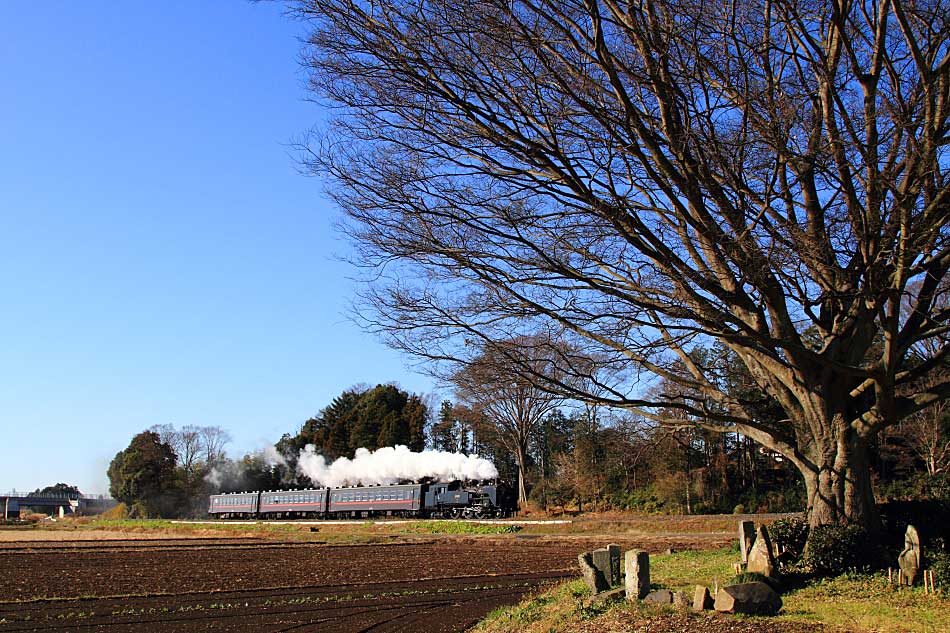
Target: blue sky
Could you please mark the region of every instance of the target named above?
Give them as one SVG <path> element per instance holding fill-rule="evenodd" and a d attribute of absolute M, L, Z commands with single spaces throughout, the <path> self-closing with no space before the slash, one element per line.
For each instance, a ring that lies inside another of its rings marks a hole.
<path fill-rule="evenodd" d="M 23 490 L 65 481 L 90 492 L 105 492 L 107 462 L 140 430 L 157 423 L 221 425 L 234 436 L 229 452 L 238 455 L 280 438 L 352 384 L 395 381 L 417 394 L 432 391 L 432 381 L 405 368 L 408 362 L 347 321 L 346 310 L 353 295 L 352 270 L 335 258 L 348 248 L 331 226 L 336 213 L 319 180 L 300 176 L 287 144 L 323 117 L 318 106 L 309 103 L 297 57 L 303 26 L 283 16 L 281 4 L 222 1 L 35 2 L 16 0 L 0 3 L 0 67 L 4 90 L 0 105 L 0 488 Z"/>

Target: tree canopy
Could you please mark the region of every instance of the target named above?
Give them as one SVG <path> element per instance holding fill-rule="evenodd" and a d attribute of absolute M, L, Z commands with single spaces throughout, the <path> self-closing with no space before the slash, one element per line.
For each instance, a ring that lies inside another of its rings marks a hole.
<path fill-rule="evenodd" d="M 176 472 L 176 455 L 171 446 L 160 439 L 158 433 L 151 431 L 143 431 L 133 437 L 128 447 L 116 454 L 108 469 L 111 496 L 129 506 L 133 515 L 155 516 L 174 515 L 176 511 L 173 506 L 178 502 L 178 486 L 179 482 Z"/>
<path fill-rule="evenodd" d="M 307 156 L 313 171 L 331 176 L 331 192 L 346 214 L 345 229 L 358 246 L 358 261 L 372 272 L 362 302 L 365 321 L 401 349 L 440 362 L 469 362 L 490 344 L 541 331 L 598 360 L 596 366 L 564 355 L 556 381 L 532 377 L 552 393 L 622 407 L 658 421 L 688 420 L 712 430 L 739 432 L 778 452 L 797 467 L 805 481 L 812 523 L 875 523 L 867 450 L 882 430 L 950 395 L 946 345 L 923 362 L 908 362 L 915 349 L 947 336 L 950 196 L 947 155 L 950 106 L 950 17 L 942 0 L 692 2 L 601 0 L 297 0 L 297 14 L 313 28 L 303 56 L 315 93 L 337 108 L 337 115 Z M 784 415 L 765 419 L 739 393 L 723 390 L 691 349 L 717 342 L 744 366 L 754 387 L 773 398 Z M 644 390 L 641 371 L 681 386 L 677 390 Z"/>
<path fill-rule="evenodd" d="M 420 396 L 406 392 L 391 384 L 377 386 L 371 389 L 352 388 L 339 395 L 315 417 L 306 421 L 297 436 L 284 438 L 277 450 L 293 455 L 307 444 L 313 444 L 324 457 L 331 460 L 340 457 L 352 458 L 357 448 L 366 448 L 372 450 L 385 446 L 404 445 L 414 451 L 421 451 L 425 444 L 425 428 L 429 415 L 428 408 Z"/>

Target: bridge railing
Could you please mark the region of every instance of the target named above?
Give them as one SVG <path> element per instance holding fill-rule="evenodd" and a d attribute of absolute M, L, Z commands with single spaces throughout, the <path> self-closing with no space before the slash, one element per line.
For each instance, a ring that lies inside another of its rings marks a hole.
<path fill-rule="evenodd" d="M 85 494 L 55 493 L 41 494 L 33 492 L 26 492 L 13 490 L 9 492 L 0 492 L 0 498 L 7 497 L 7 498 L 28 499 L 63 500 L 77 500 L 81 499 L 88 500 L 111 500 L 112 498 L 106 494 Z"/>

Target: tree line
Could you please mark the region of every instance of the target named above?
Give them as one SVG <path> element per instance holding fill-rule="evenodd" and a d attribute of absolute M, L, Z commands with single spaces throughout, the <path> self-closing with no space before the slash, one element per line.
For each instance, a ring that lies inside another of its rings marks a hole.
<path fill-rule="evenodd" d="M 356 449 L 404 444 L 414 451 L 430 449 L 481 455 L 494 462 L 502 479 L 518 487 L 522 507 L 558 512 L 717 513 L 802 511 L 807 507 L 806 490 L 796 468 L 783 456 L 740 434 L 709 431 L 684 418 L 679 425 L 664 424 L 619 410 L 570 402 L 519 386 L 503 373 L 490 380 L 487 362 L 474 372 L 485 381 L 479 390 L 472 385 L 473 375 L 459 376 L 452 395 L 435 406 L 429 397 L 409 393 L 391 384 L 348 388 L 292 434 L 288 432 L 269 448 L 230 459 L 223 450 L 230 436 L 218 427 L 158 425 L 135 436 L 127 449 L 117 454 L 109 469 L 112 496 L 126 503 L 133 516 L 203 516 L 209 493 L 305 487 L 313 484 L 296 471 L 296 457 L 308 443 L 329 459 L 352 457 Z M 891 429 L 872 449 L 871 471 L 878 499 L 950 499 L 950 417 L 944 407 L 935 406 Z M 740 365 L 722 357 L 720 377 L 731 390 L 745 390 L 748 401 L 757 401 L 761 416 L 780 415 L 780 409 L 754 390 Z M 696 350 L 697 356 L 721 354 L 721 349 Z M 508 390 L 489 388 L 508 379 Z M 537 399 L 527 407 L 524 398 Z"/>

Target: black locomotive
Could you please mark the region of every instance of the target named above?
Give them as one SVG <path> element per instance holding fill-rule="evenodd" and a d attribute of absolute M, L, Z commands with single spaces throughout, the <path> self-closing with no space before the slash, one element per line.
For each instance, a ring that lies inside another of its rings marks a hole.
<path fill-rule="evenodd" d="M 427 483 L 249 492 L 210 495 L 208 515 L 224 519 L 237 518 L 280 519 L 305 518 L 358 518 L 378 516 L 433 518 L 497 518 L 509 516 L 518 508 L 512 489 L 503 484 L 468 485 L 457 481 L 449 483 Z"/>

